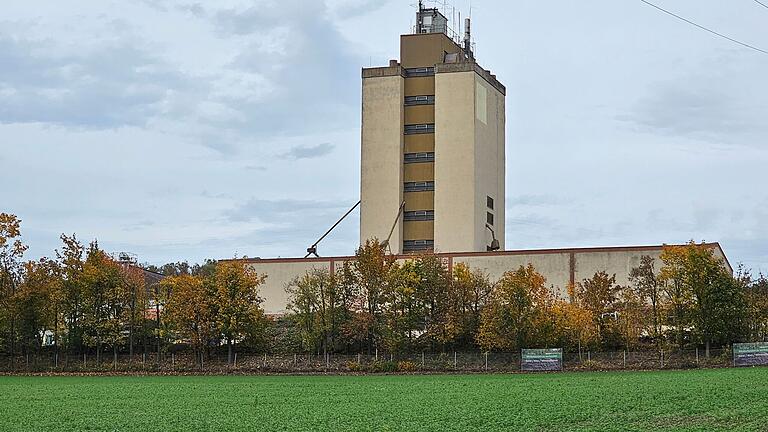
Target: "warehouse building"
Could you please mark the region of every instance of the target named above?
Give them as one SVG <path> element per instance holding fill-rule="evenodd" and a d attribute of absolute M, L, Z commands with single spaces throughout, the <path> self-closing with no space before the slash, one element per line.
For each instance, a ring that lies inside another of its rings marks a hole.
<path fill-rule="evenodd" d="M 414 32 L 400 37 L 400 60 L 391 60 L 388 66 L 362 69 L 362 95 L 360 245 L 369 239 L 378 238 L 398 260 L 408 259 L 408 254 L 435 252 L 450 269 L 459 262 L 486 272 L 492 280 L 498 280 L 505 272 L 530 263 L 543 275 L 556 292 L 566 297 L 567 287 L 601 271 L 616 275 L 618 283 L 626 286 L 631 269 L 639 265 L 643 255 L 658 259 L 663 246 L 644 246 L 505 251 L 505 88 L 491 72 L 481 67 L 475 59 L 469 19 L 464 22 L 464 36 L 458 36 L 451 30 L 448 19 L 436 9 L 424 8 L 420 3 Z M 288 300 L 285 288 L 294 279 L 316 268 L 333 272 L 352 257 L 319 258 L 314 244 L 306 258 L 284 259 L 251 259 L 247 261 L 257 272 L 268 276 L 261 292 L 267 314 L 278 315 L 286 313 Z M 720 244 L 707 245 L 729 266 Z"/>

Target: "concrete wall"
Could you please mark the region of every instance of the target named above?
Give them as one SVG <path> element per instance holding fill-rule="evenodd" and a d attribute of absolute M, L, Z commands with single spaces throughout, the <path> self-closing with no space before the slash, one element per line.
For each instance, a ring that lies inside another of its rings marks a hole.
<path fill-rule="evenodd" d="M 638 266 L 642 256 L 647 255 L 656 259 L 656 271 L 663 266 L 658 259 L 663 246 L 644 246 L 637 247 L 594 248 L 512 251 L 485 253 L 447 254 L 438 254 L 450 268 L 459 263 L 465 263 L 473 269 L 479 269 L 487 273 L 493 282 L 500 279 L 506 271 L 511 271 L 525 265 L 532 264 L 536 270 L 547 278 L 547 284 L 552 286 L 554 292 L 567 300 L 567 288 L 570 283 L 577 283 L 592 276 L 599 271 L 605 271 L 611 275 L 615 274 L 619 285 L 628 285 L 630 269 Z M 258 273 L 268 275 L 265 283 L 260 292 L 265 301 L 264 308 L 268 314 L 285 314 L 288 299 L 284 288 L 295 278 L 303 275 L 308 271 L 315 269 L 325 269 L 331 272 L 341 267 L 344 261 L 353 259 L 348 257 L 297 259 L 251 260 L 247 261 Z M 712 247 L 716 256 L 721 258 L 729 271 L 733 271 L 719 244 L 713 243 Z"/>
<path fill-rule="evenodd" d="M 475 126 L 474 122 L 475 88 L 475 73 L 471 71 L 463 72 L 436 74 L 435 99 L 435 252 L 477 251 L 473 226 L 477 225 L 475 206 Z"/>
<path fill-rule="evenodd" d="M 486 227 L 487 212 L 494 214 L 494 223 L 492 227 L 503 251 L 505 246 L 505 95 L 479 75 L 475 74 L 476 97 L 475 110 L 475 195 L 475 251 L 485 251 L 492 240 L 492 235 Z M 487 209 L 487 199 L 488 195 L 495 201 L 493 210 Z"/>
<path fill-rule="evenodd" d="M 394 76 L 363 78 L 362 105 L 361 191 L 360 236 L 361 245 L 366 239 L 377 238 L 384 241 L 389 233 L 403 198 L 402 194 L 403 172 L 402 156 L 403 152 L 404 80 L 399 74 Z M 393 253 L 401 253 L 402 241 L 402 220 L 393 233 L 390 243 Z"/>

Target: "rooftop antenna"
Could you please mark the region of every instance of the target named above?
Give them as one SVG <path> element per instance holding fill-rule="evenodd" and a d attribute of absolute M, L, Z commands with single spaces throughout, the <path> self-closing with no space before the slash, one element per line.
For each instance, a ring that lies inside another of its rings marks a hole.
<path fill-rule="evenodd" d="M 416 33 L 422 33 L 423 29 L 423 18 L 422 13 L 424 9 L 423 2 L 423 0 L 419 0 L 418 5 L 417 22 Z"/>
<path fill-rule="evenodd" d="M 391 254 L 390 241 L 396 227 L 405 208 L 406 203 L 404 200 L 401 204 L 391 229 L 387 238 L 384 242 L 381 243 L 381 246 Z"/>
<path fill-rule="evenodd" d="M 307 250 L 307 254 L 304 258 L 306 259 L 312 255 L 319 258 L 317 251 L 317 247 L 320 242 L 326 237 L 353 211 L 362 203 L 359 201 L 351 208 L 327 231 L 311 246 Z"/>

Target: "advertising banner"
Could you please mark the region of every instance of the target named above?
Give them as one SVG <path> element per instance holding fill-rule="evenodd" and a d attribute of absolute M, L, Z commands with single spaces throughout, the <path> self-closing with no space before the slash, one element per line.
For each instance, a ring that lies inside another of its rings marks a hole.
<path fill-rule="evenodd" d="M 734 344 L 733 346 L 734 366 L 764 366 L 768 365 L 768 343 L 743 343 L 741 344 Z"/>
<path fill-rule="evenodd" d="M 563 369 L 562 356 L 562 349 L 558 348 L 556 349 L 523 349 L 521 357 L 521 371 L 560 371 Z"/>

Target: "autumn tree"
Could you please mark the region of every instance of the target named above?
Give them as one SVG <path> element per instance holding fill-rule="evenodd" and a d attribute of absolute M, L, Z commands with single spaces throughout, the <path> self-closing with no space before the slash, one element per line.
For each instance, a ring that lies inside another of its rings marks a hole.
<path fill-rule="evenodd" d="M 347 327 L 347 333 L 357 340 L 365 339 L 369 353 L 380 342 L 384 329 L 384 297 L 390 277 L 390 272 L 395 260 L 393 256 L 387 254 L 384 248 L 377 239 L 369 240 L 356 251 L 356 255 L 351 267 L 354 276 L 358 294 L 358 300 L 355 306 L 359 312 L 352 318 L 352 322 Z M 360 332 L 366 333 L 362 336 Z"/>
<path fill-rule="evenodd" d="M 507 272 L 495 286 L 489 303 L 483 311 L 477 339 L 478 344 L 486 350 L 499 349 L 517 350 L 528 347 L 546 347 L 552 342 L 554 334 L 554 324 L 552 310 L 556 299 L 546 285 L 546 279 L 529 264 L 527 267 L 521 266 L 518 270 Z"/>
<path fill-rule="evenodd" d="M 745 288 L 745 300 L 747 305 L 748 323 L 748 330 L 751 341 L 760 341 L 768 339 L 768 279 L 763 275 L 761 275 L 753 280 L 750 278 Z"/>
<path fill-rule="evenodd" d="M 21 242 L 21 221 L 14 215 L 0 212 L 0 332 L 5 338 L 11 358 L 15 355 L 17 334 L 17 318 L 14 313 L 15 311 L 12 305 L 18 287 L 21 282 L 23 269 L 22 262 L 23 255 L 28 247 Z"/>
<path fill-rule="evenodd" d="M 640 260 L 640 266 L 631 269 L 629 277 L 632 284 L 631 287 L 636 297 L 643 303 L 650 305 L 651 337 L 657 344 L 661 343 L 662 310 L 664 309 L 666 297 L 664 293 L 662 281 L 659 280 L 659 276 L 655 269 L 655 260 L 649 256 L 642 256 Z"/>
<path fill-rule="evenodd" d="M 235 341 L 241 341 L 247 337 L 257 334 L 261 329 L 264 315 L 260 305 L 262 300 L 259 296 L 259 286 L 263 284 L 266 277 L 257 274 L 253 268 L 238 260 L 230 260 L 217 263 L 212 279 L 213 304 L 216 314 L 218 328 L 228 346 L 228 364 L 233 364 L 233 345 Z"/>
<path fill-rule="evenodd" d="M 604 341 L 610 342 L 614 330 L 613 325 L 618 317 L 618 313 L 617 302 L 622 289 L 616 282 L 616 275 L 609 276 L 605 271 L 599 271 L 590 278 L 584 280 L 576 286 L 576 298 L 579 305 L 592 313 L 593 319 L 597 325 L 599 337 Z"/>
<path fill-rule="evenodd" d="M 458 263 L 453 266 L 453 278 L 450 284 L 448 293 L 447 330 L 453 340 L 460 346 L 469 347 L 475 344 L 474 338 L 479 329 L 481 313 L 491 295 L 493 285 L 486 274 L 463 263 Z"/>
<path fill-rule="evenodd" d="M 132 265 L 124 264 L 120 266 L 122 271 L 121 276 L 122 292 L 127 298 L 127 302 L 125 306 L 125 319 L 128 330 L 128 338 L 129 354 L 132 359 L 134 354 L 135 336 L 138 328 L 143 330 L 145 322 L 145 312 L 148 306 L 149 294 L 146 287 L 144 274 L 142 269 Z"/>
<path fill-rule="evenodd" d="M 202 276 L 181 275 L 164 278 L 161 284 L 161 292 L 167 297 L 163 300 L 164 306 L 164 325 L 172 340 L 179 342 L 189 342 L 201 363 L 205 350 L 218 334 L 213 288 L 210 284 L 206 284 Z"/>
<path fill-rule="evenodd" d="M 386 327 L 382 336 L 384 344 L 390 351 L 402 351 L 414 348 L 416 344 L 416 339 L 425 332 L 425 299 L 426 295 L 422 295 L 421 291 L 425 286 L 422 282 L 422 276 L 419 272 L 415 261 L 409 260 L 401 264 L 395 263 L 391 266 L 388 281 L 383 292 L 384 304 L 386 305 L 384 314 Z"/>
<path fill-rule="evenodd" d="M 741 285 L 726 269 L 722 261 L 714 255 L 714 251 L 705 244 L 697 244 L 693 241 L 684 246 L 665 246 L 661 254 L 664 265 L 661 270 L 661 278 L 668 287 L 678 329 L 678 342 L 682 348 L 683 339 L 681 322 L 688 322 L 693 325 L 694 334 L 698 341 L 704 344 L 708 356 L 711 343 L 728 343 L 738 338 L 741 331 L 746 306 Z"/>
<path fill-rule="evenodd" d="M 12 307 L 18 322 L 18 332 L 22 348 L 26 352 L 39 352 L 44 342 L 43 338 L 46 330 L 56 327 L 59 296 L 59 285 L 58 270 L 55 262 L 44 258 L 37 261 L 30 261 L 24 264 L 23 279 L 13 299 Z"/>
<path fill-rule="evenodd" d="M 421 337 L 432 350 L 438 347 L 443 351 L 447 343 L 453 342 L 453 331 L 449 328 L 448 317 L 450 305 L 449 296 L 451 276 L 446 265 L 441 258 L 433 254 L 424 254 L 417 257 L 414 261 L 414 269 L 418 278 L 417 292 L 418 298 L 423 308 L 424 335 Z"/>
<path fill-rule="evenodd" d="M 124 312 L 129 301 L 127 297 L 121 267 L 99 247 L 98 243 L 94 241 L 89 246 L 83 266 L 82 282 L 84 303 L 83 326 L 84 343 L 88 346 L 96 349 L 97 362 L 101 360 L 101 354 L 105 346 L 112 346 L 115 357 L 124 337 L 123 333 L 124 323 Z"/>
<path fill-rule="evenodd" d="M 85 249 L 82 243 L 78 241 L 74 235 L 70 236 L 60 235 L 63 245 L 61 249 L 56 251 L 58 265 L 61 273 L 61 312 L 63 324 L 66 328 L 66 337 L 64 344 L 68 350 L 80 352 L 83 348 L 84 320 L 86 304 L 85 299 L 86 294 L 84 276 L 84 265 L 83 256 Z"/>

